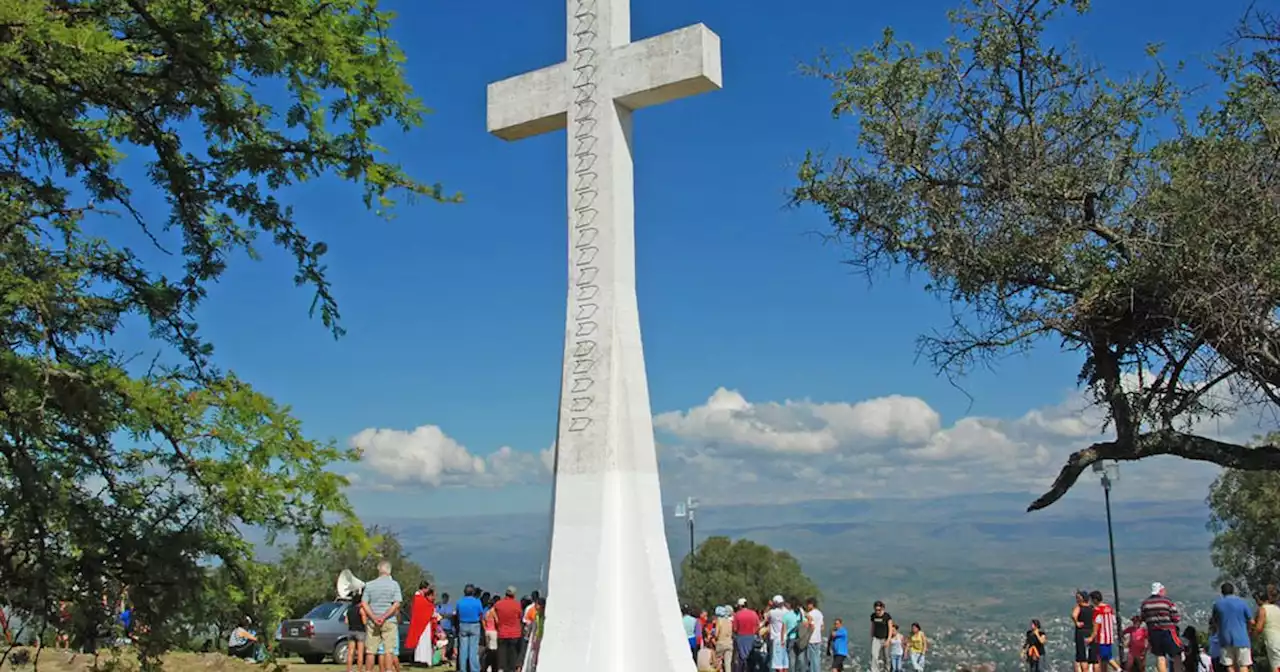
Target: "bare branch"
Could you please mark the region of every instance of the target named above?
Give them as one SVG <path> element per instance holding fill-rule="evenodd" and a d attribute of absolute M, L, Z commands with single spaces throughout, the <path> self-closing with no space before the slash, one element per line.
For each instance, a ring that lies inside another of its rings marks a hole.
<path fill-rule="evenodd" d="M 1104 460 L 1131 461 L 1164 455 L 1216 464 L 1228 468 L 1247 470 L 1280 470 L 1280 446 L 1269 445 L 1249 447 L 1171 430 L 1163 430 L 1137 436 L 1133 441 L 1124 443 L 1117 441 L 1096 443 L 1071 455 L 1048 491 L 1028 506 L 1028 512 L 1039 510 L 1051 505 L 1065 495 L 1087 468 L 1096 462 Z"/>

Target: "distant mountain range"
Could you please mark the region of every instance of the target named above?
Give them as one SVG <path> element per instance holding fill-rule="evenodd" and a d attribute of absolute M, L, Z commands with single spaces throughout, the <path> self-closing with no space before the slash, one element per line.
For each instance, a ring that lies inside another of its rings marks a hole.
<path fill-rule="evenodd" d="M 1103 504 L 1084 497 L 1071 497 L 1040 513 L 1023 512 L 1032 497 L 1025 493 L 999 493 L 930 499 L 820 500 L 781 504 L 704 506 L 698 510 L 696 539 L 714 535 L 747 538 L 793 553 L 822 590 L 826 614 L 861 621 L 875 599 L 884 599 L 898 620 L 948 628 L 1020 628 L 1029 618 L 1049 618 L 1069 611 L 1073 589 L 1096 588 L 1110 596 L 1111 584 Z M 397 530 L 409 555 L 433 572 L 445 591 L 471 581 L 495 589 L 514 583 L 524 592 L 540 585 L 549 539 L 549 512 L 448 518 L 367 520 Z M 1119 501 L 1113 507 L 1122 611 L 1131 614 L 1153 580 L 1164 582 L 1178 601 L 1201 602 L 1212 598 L 1215 572 L 1209 561 L 1206 505 L 1201 501 Z M 667 535 L 676 564 L 688 550 L 688 532 L 682 520 L 670 518 Z"/>

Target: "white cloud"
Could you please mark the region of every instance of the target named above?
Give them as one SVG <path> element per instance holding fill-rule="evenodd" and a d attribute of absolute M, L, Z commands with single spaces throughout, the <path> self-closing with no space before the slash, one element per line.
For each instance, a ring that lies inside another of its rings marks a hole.
<path fill-rule="evenodd" d="M 486 457 L 474 454 L 435 425 L 422 425 L 411 431 L 368 428 L 351 437 L 350 444 L 362 451 L 361 462 L 368 471 L 366 475 L 358 475 L 352 486 L 384 489 L 391 485 L 501 485 L 539 478 L 544 470 L 540 457 L 504 446 Z"/>
<path fill-rule="evenodd" d="M 660 444 L 659 461 L 666 495 L 696 494 L 710 502 L 889 496 L 908 497 L 991 491 L 1042 491 L 1050 483 L 1070 453 L 1105 438 L 1100 410 L 1079 393 L 1070 394 L 1059 404 L 1033 409 L 1016 418 L 962 417 L 948 424 L 923 398 L 894 395 L 852 402 L 797 400 L 752 402 L 736 390 L 718 388 L 703 404 L 684 410 L 658 413 L 653 420 Z M 352 485 L 364 488 L 391 485 L 445 486 L 464 485 L 489 487 L 547 482 L 554 466 L 553 446 L 534 452 L 504 446 L 485 456 L 477 455 L 432 424 L 409 431 L 367 428 L 351 440 L 364 451 L 364 471 Z M 1188 492 L 1202 492 L 1217 468 L 1170 458 L 1125 465 L 1126 480 L 1172 490 L 1170 497 L 1184 498 Z M 1240 416 L 1200 425 L 1195 430 L 1240 441 L 1260 431 L 1256 422 Z"/>
<path fill-rule="evenodd" d="M 941 415 L 920 398 L 895 395 L 855 402 L 816 402 L 808 400 L 750 402 L 738 391 L 718 388 L 704 404 L 686 410 L 660 413 L 654 419 L 665 449 L 661 455 L 664 490 L 670 493 L 695 492 L 710 501 L 780 500 L 864 496 L 924 496 L 989 491 L 1038 491 L 1047 487 L 1071 452 L 1106 438 L 1100 412 L 1080 394 L 1069 395 L 1061 404 L 1030 410 L 1018 418 L 964 417 L 944 426 Z M 1125 466 L 1131 480 L 1150 480 L 1172 490 L 1183 485 L 1191 489 L 1169 494 L 1178 498 L 1203 489 L 1217 468 L 1168 458 Z M 1238 418 L 1222 425 L 1197 427 L 1208 434 L 1248 436 Z"/>
<path fill-rule="evenodd" d="M 896 395 L 852 404 L 795 402 L 751 404 L 737 391 L 718 388 L 705 404 L 686 411 L 661 413 L 654 418 L 655 427 L 688 440 L 724 443 L 763 451 L 800 454 L 819 454 L 832 452 L 849 443 L 920 442 L 927 440 L 937 429 L 941 418 L 921 399 Z"/>

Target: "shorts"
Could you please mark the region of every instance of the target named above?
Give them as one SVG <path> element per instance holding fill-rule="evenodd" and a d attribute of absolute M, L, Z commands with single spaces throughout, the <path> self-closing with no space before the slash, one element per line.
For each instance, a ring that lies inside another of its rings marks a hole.
<path fill-rule="evenodd" d="M 1113 658 L 1113 644 L 1098 644 L 1096 647 L 1096 656 L 1094 662 L 1110 662 Z"/>
<path fill-rule="evenodd" d="M 1082 631 L 1076 631 L 1074 643 L 1075 645 L 1075 663 L 1085 663 L 1092 662 L 1090 648 L 1087 642 L 1087 635 Z"/>
<path fill-rule="evenodd" d="M 1182 642 L 1176 631 L 1171 629 L 1154 628 L 1149 630 L 1148 652 L 1157 657 L 1179 658 L 1182 654 Z"/>
<path fill-rule="evenodd" d="M 368 648 L 376 650 L 377 654 L 382 654 L 386 649 L 394 653 L 398 653 L 399 638 L 398 623 L 391 618 L 379 626 L 373 622 L 366 623 L 366 644 Z"/>
<path fill-rule="evenodd" d="M 845 655 L 834 654 L 832 657 L 832 670 L 840 670 L 844 668 L 846 659 Z"/>
<path fill-rule="evenodd" d="M 349 632 L 349 640 L 362 643 L 366 641 L 367 637 L 367 633 L 362 630 L 358 631 L 353 631 Z"/>
<path fill-rule="evenodd" d="M 1253 664 L 1250 647 L 1223 647 L 1220 661 L 1223 665 L 1228 667 L 1237 666 L 1242 668 L 1251 666 Z"/>

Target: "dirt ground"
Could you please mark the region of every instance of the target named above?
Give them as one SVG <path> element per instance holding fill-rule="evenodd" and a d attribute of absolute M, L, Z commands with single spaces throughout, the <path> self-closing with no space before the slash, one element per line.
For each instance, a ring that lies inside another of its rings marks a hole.
<path fill-rule="evenodd" d="M 86 654 L 74 654 L 45 647 L 35 659 L 35 650 L 15 649 L 0 667 L 1 672 L 89 672 L 94 666 L 94 657 Z M 164 659 L 164 671 L 169 672 L 261 672 L 263 666 L 217 653 L 172 653 Z M 100 653 L 98 660 L 101 669 L 118 672 L 132 672 L 138 669 L 137 659 L 123 650 L 114 659 L 111 652 Z M 279 661 L 291 672 L 345 672 L 345 665 L 325 664 L 309 665 L 296 658 L 286 658 Z M 452 665 L 430 668 L 418 668 L 402 663 L 401 672 L 452 672 Z"/>

